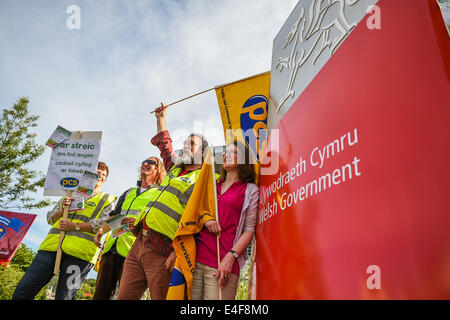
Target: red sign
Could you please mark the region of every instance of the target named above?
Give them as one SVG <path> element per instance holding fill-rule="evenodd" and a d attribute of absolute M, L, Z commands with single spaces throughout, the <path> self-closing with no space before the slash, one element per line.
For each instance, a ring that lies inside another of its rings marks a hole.
<path fill-rule="evenodd" d="M 257 229 L 256 274 L 256 299 L 450 299 L 450 200 L 450 40 L 436 1 L 380 0 L 377 4 L 381 18 L 381 29 L 369 29 L 365 18 L 356 27 L 277 124 L 280 142 L 271 141 L 269 151 L 279 154 L 279 169 L 276 174 L 261 176 L 260 203 Z"/>
<path fill-rule="evenodd" d="M 0 211 L 0 263 L 9 262 L 12 258 L 23 239 L 37 216 L 34 214 L 16 213 L 14 212 Z"/>

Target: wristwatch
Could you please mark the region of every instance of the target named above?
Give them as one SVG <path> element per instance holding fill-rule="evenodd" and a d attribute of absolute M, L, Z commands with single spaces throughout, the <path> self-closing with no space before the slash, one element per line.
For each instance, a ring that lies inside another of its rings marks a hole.
<path fill-rule="evenodd" d="M 76 231 L 80 231 L 80 225 L 77 223 L 76 222 L 75 229 Z"/>
<path fill-rule="evenodd" d="M 229 252 L 231 252 L 231 253 L 236 260 L 237 260 L 239 256 L 237 252 L 231 249 Z"/>

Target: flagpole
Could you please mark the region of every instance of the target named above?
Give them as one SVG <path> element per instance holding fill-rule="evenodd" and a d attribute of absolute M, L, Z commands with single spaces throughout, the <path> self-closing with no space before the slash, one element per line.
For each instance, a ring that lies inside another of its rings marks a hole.
<path fill-rule="evenodd" d="M 248 77 L 237 80 L 224 84 L 216 86 L 189 96 L 171 103 L 164 106 L 167 107 L 168 107 L 178 103 L 194 97 L 219 88 L 232 84 L 243 81 L 262 75 L 269 73 L 270 73 L 270 71 L 266 71 L 266 72 L 259 73 Z M 149 113 L 155 113 L 155 109 Z"/>
<path fill-rule="evenodd" d="M 217 189 L 215 175 L 215 166 L 214 157 L 213 146 L 210 147 L 211 159 L 211 172 L 214 184 L 214 189 L 213 187 L 214 193 L 215 204 L 216 220 L 217 222 L 220 226 L 219 220 L 219 216 L 217 198 Z M 218 269 L 221 261 L 220 256 L 220 236 L 221 235 L 217 234 L 217 251 Z M 219 300 L 222 300 L 222 291 L 220 287 L 220 276 L 218 280 L 219 282 Z"/>
<path fill-rule="evenodd" d="M 169 107 L 170 106 L 186 100 L 191 98 L 202 94 L 215 89 L 216 88 L 211 88 L 200 92 L 184 98 L 174 102 L 167 105 L 165 105 L 165 107 Z M 155 113 L 155 110 L 154 110 L 149 113 Z"/>

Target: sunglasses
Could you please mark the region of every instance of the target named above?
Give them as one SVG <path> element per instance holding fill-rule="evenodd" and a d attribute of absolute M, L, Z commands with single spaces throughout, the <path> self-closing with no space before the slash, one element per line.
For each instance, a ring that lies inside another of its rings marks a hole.
<path fill-rule="evenodd" d="M 153 160 L 144 160 L 141 165 L 147 164 L 152 165 L 157 165 L 157 162 Z"/>

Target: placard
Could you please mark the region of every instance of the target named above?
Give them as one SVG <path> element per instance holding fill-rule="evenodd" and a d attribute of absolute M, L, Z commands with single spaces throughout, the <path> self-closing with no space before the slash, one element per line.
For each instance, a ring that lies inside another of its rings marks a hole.
<path fill-rule="evenodd" d="M 122 234 L 126 233 L 130 230 L 129 225 L 130 224 L 122 224 L 123 219 L 127 217 L 124 215 L 117 215 L 113 217 L 108 221 L 107 222 L 111 229 L 112 234 L 112 238 L 115 238 Z"/>
<path fill-rule="evenodd" d="M 72 132 L 60 126 L 58 126 L 52 134 L 46 143 L 46 146 L 48 146 L 51 148 L 53 148 L 58 144 L 68 139 L 69 139 L 72 134 Z"/>
<path fill-rule="evenodd" d="M 72 196 L 72 200 L 68 210 L 70 212 L 72 212 L 84 210 L 84 197 L 77 194 L 76 194 Z"/>
<path fill-rule="evenodd" d="M 102 132 L 82 132 L 81 139 L 75 139 L 74 132 L 70 139 L 61 142 L 53 148 L 47 173 L 44 189 L 44 196 L 64 196 L 68 190 L 75 191 L 86 196 L 90 196 L 92 191 L 88 182 L 92 182 L 92 177 L 96 174 L 101 146 L 101 138 Z M 85 172 L 90 171 L 92 174 Z"/>

